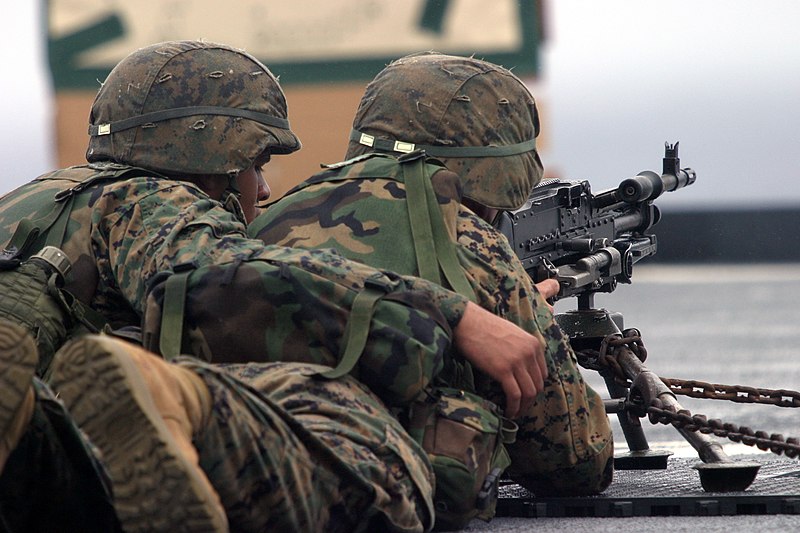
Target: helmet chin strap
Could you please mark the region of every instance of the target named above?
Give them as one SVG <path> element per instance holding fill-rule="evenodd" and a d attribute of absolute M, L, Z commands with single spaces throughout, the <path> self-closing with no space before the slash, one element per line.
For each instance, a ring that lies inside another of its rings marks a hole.
<path fill-rule="evenodd" d="M 228 182 L 226 188 L 223 193 L 223 199 L 229 194 L 233 194 L 237 198 L 241 198 L 241 192 L 239 188 L 238 184 L 236 180 L 238 173 L 229 172 L 227 176 Z"/>
<path fill-rule="evenodd" d="M 242 222 L 246 222 L 246 218 L 240 202 L 241 193 L 236 180 L 236 174 L 228 174 L 228 183 L 224 191 L 220 200 L 226 210 L 236 215 Z"/>

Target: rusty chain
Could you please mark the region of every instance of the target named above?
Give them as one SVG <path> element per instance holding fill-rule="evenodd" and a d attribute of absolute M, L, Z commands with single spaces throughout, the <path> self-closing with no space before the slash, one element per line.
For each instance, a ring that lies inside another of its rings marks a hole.
<path fill-rule="evenodd" d="M 767 389 L 736 385 L 713 384 L 694 380 L 684 380 L 673 378 L 660 378 L 673 393 L 696 398 L 724 400 L 741 403 L 753 403 L 773 405 L 784 407 L 800 407 L 800 392 L 783 389 Z"/>
<path fill-rule="evenodd" d="M 630 383 L 616 357 L 619 346 L 626 346 L 643 363 L 647 357 L 647 352 L 638 330 L 632 328 L 624 331 L 622 336 L 618 335 L 608 335 L 602 340 L 599 351 L 589 349 L 583 350 L 577 353 L 580 365 L 586 368 L 599 371 L 610 370 L 614 380 L 625 387 Z"/>
<path fill-rule="evenodd" d="M 781 434 L 769 434 L 764 431 L 755 431 L 748 427 L 725 423 L 718 419 L 709 419 L 703 415 L 692 415 L 690 411 L 683 409 L 677 412 L 672 408 L 668 408 L 658 399 L 654 399 L 646 410 L 650 423 L 659 423 L 728 439 L 735 442 L 794 458 L 800 457 L 800 440 L 792 437 L 785 439 Z M 726 400 L 741 403 L 753 403 L 773 405 L 784 407 L 800 407 L 800 392 L 783 389 L 767 389 L 736 385 L 713 384 L 695 380 L 686 380 L 659 377 L 673 393 L 696 398 Z M 601 343 L 599 351 L 585 350 L 578 353 L 581 366 L 602 372 L 609 371 L 615 381 L 627 387 L 631 384 L 617 359 L 618 347 L 625 346 L 643 363 L 648 355 L 637 329 L 629 329 L 620 334 L 607 335 Z"/>
<path fill-rule="evenodd" d="M 770 451 L 778 455 L 782 453 L 791 458 L 796 458 L 800 456 L 800 440 L 793 438 L 784 439 L 780 434 L 769 434 L 764 431 L 755 431 L 747 427 L 722 422 L 718 419 L 708 419 L 703 415 L 692 415 L 690 411 L 684 409 L 676 412 L 668 408 L 659 399 L 654 399 L 652 403 L 647 409 L 649 421 L 654 424 L 661 423 L 690 431 L 694 431 L 726 438 L 735 442 L 757 447 L 763 451 Z"/>

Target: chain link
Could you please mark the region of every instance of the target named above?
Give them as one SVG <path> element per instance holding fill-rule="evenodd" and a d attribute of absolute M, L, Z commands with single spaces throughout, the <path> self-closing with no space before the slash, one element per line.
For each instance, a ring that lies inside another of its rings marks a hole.
<path fill-rule="evenodd" d="M 736 385 L 713 384 L 694 380 L 685 380 L 673 378 L 660 378 L 673 393 L 698 398 L 724 400 L 740 403 L 753 403 L 773 405 L 784 407 L 800 407 L 800 392 L 783 389 L 767 389 Z"/>
<path fill-rule="evenodd" d="M 764 451 L 769 451 L 779 455 L 784 454 L 788 457 L 793 458 L 800 457 L 800 440 L 794 437 L 786 439 L 780 434 L 769 434 L 764 431 L 755 431 L 748 427 L 725 423 L 718 419 L 708 419 L 703 415 L 692 415 L 690 411 L 684 409 L 676 412 L 670 409 L 656 398 L 647 409 L 649 421 L 654 424 L 660 423 L 691 431 L 696 431 L 706 434 L 711 434 L 750 446 L 755 446 Z"/>
<path fill-rule="evenodd" d="M 689 431 L 711 434 L 766 451 L 792 458 L 800 458 L 800 440 L 793 437 L 786 439 L 780 434 L 769 434 L 764 431 L 755 431 L 748 427 L 723 422 L 718 419 L 709 419 L 703 415 L 692 415 L 690 411 L 684 409 L 677 411 L 667 406 L 659 399 L 654 399 L 646 410 L 650 423 L 670 425 Z M 753 403 L 773 405 L 784 407 L 800 407 L 800 392 L 783 389 L 765 389 L 746 386 L 714 384 L 695 380 L 685 380 L 673 378 L 660 378 L 672 393 L 696 398 L 724 400 L 740 403 Z M 619 346 L 626 346 L 643 363 L 647 355 L 639 330 L 629 329 L 620 334 L 606 336 L 601 343 L 599 351 L 588 349 L 577 353 L 580 364 L 586 368 L 610 373 L 617 383 L 629 387 L 631 383 L 617 359 Z"/>
<path fill-rule="evenodd" d="M 609 369 L 615 382 L 624 386 L 628 386 L 630 382 L 618 361 L 619 347 L 626 346 L 643 363 L 647 357 L 647 352 L 639 331 L 633 328 L 625 330 L 622 335 L 616 334 L 608 335 L 602 340 L 599 350 L 586 349 L 576 353 L 580 364 L 585 368 L 602 372 Z"/>

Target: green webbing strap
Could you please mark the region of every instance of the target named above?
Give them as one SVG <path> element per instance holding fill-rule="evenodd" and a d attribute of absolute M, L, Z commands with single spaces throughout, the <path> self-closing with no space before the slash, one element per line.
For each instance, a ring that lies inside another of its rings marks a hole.
<path fill-rule="evenodd" d="M 35 242 L 39 234 L 39 228 L 32 222 L 28 219 L 22 219 L 18 224 L 3 254 L 12 257 L 20 257 L 27 252 L 29 247 Z"/>
<path fill-rule="evenodd" d="M 104 316 L 82 302 L 69 293 L 73 303 L 70 308 L 73 314 L 79 322 L 85 326 L 91 333 L 99 333 L 105 331 L 110 328 Z"/>
<path fill-rule="evenodd" d="M 30 249 L 42 233 L 47 232 L 46 244 L 60 248 L 63 243 L 64 234 L 72 207 L 72 196 L 65 202 L 59 202 L 45 215 L 35 220 L 25 219 L 20 220 L 5 250 L 13 254 L 15 258 L 23 260 L 28 258 L 34 250 Z M 55 223 L 56 227 L 52 233 L 48 231 Z"/>
<path fill-rule="evenodd" d="M 181 354 L 185 305 L 188 279 L 194 269 L 194 265 L 189 264 L 185 265 L 179 265 L 174 268 L 174 273 L 168 277 L 165 283 L 165 289 L 160 330 L 159 350 L 164 359 L 171 361 Z"/>
<path fill-rule="evenodd" d="M 451 289 L 474 301 L 474 291 L 469 283 L 457 258 L 455 245 L 448 234 L 430 178 L 424 174 L 424 157 L 419 157 L 409 161 L 401 161 L 402 165 L 410 220 L 420 277 L 441 285 L 440 267 Z M 435 277 L 428 277 L 431 270 L 435 271 Z M 415 231 L 415 225 L 425 227 Z M 424 242 L 419 241 L 424 238 Z"/>
<path fill-rule="evenodd" d="M 52 223 L 52 231 L 48 231 L 45 245 L 50 246 L 54 246 L 59 248 L 63 245 L 66 235 L 67 226 L 70 219 L 74 203 L 75 194 L 70 194 L 66 201 L 63 202 L 61 210 Z"/>
<path fill-rule="evenodd" d="M 435 245 L 431 220 L 431 212 L 428 207 L 427 194 L 427 189 L 432 187 L 429 179 L 424 175 L 424 157 L 418 157 L 412 160 L 401 163 L 406 191 L 406 200 L 419 277 L 441 285 L 442 284 Z"/>
<path fill-rule="evenodd" d="M 355 297 L 343 337 L 341 348 L 342 355 L 336 367 L 331 370 L 318 374 L 323 377 L 329 379 L 335 379 L 350 373 L 357 363 L 362 354 L 367 341 L 375 305 L 387 292 L 389 288 L 378 284 L 371 284 L 368 279 L 363 290 Z"/>
<path fill-rule="evenodd" d="M 474 301 L 475 295 L 473 288 L 469 283 L 457 258 L 455 244 L 448 235 L 442 216 L 432 216 L 434 243 L 436 248 L 438 261 L 448 283 L 454 291 Z M 436 213 L 442 213 L 428 179 L 430 189 L 427 197 L 429 210 Z"/>
<path fill-rule="evenodd" d="M 35 250 L 30 249 L 41 235 L 46 233 L 46 241 L 42 247 L 47 246 L 62 247 L 66 236 L 66 231 L 74 204 L 75 195 L 100 180 L 113 179 L 120 179 L 128 174 L 141 172 L 141 169 L 132 168 L 123 172 L 114 173 L 102 172 L 83 181 L 71 188 L 60 191 L 54 195 L 55 205 L 47 214 L 39 218 L 31 220 L 26 218 L 20 221 L 6 248 L 4 255 L 11 255 L 22 260 L 27 259 Z"/>
<path fill-rule="evenodd" d="M 90 333 L 99 333 L 106 330 L 107 322 L 104 316 L 88 306 L 76 298 L 68 291 L 60 287 L 57 281 L 57 276 L 53 275 L 48 279 L 48 293 L 56 299 L 69 316 L 84 326 Z"/>

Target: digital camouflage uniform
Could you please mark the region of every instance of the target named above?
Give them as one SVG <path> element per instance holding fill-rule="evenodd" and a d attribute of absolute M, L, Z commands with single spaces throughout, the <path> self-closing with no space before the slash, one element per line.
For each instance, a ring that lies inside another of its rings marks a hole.
<path fill-rule="evenodd" d="M 433 522 L 433 509 L 430 496 L 434 482 L 430 466 L 418 458 L 425 455 L 395 419 L 387 416 L 383 403 L 364 386 L 348 376 L 339 380 L 323 381 L 309 376 L 328 368 L 310 365 L 275 363 L 214 366 L 190 362 L 186 365 L 200 374 L 209 386 L 214 402 L 212 413 L 218 413 L 195 441 L 201 460 L 201 465 L 222 499 L 233 531 L 329 531 L 333 532 L 418 531 L 430 529 Z M 227 460 L 219 461 L 221 453 Z"/>
<path fill-rule="evenodd" d="M 334 248 L 346 256 L 376 267 L 419 276 L 425 265 L 418 262 L 412 217 L 420 217 L 418 199 L 426 194 L 413 191 L 408 182 L 420 157 L 416 152 L 397 157 L 395 141 L 405 144 L 404 150 L 422 149 L 439 155 L 448 166 L 428 157 L 422 169 L 436 199 L 430 218 L 441 217 L 449 241 L 457 241 L 456 257 L 477 303 L 544 340 L 549 375 L 533 409 L 515 421 L 519 424 L 516 442 L 507 446 L 513 461 L 508 471 L 515 480 L 540 494 L 587 494 L 602 491 L 611 481 L 613 466 L 612 432 L 600 398 L 584 381 L 568 341 L 505 238 L 460 202 L 464 196 L 488 206 L 506 209 L 518 207 L 542 175 L 536 151 L 501 156 L 451 157 L 441 146 L 482 146 L 518 145 L 538 134 L 538 120 L 532 97 L 517 78 L 504 69 L 476 60 L 431 54 L 406 57 L 390 65 L 369 84 L 355 119 L 347 161 L 332 166 L 305 181 L 272 205 L 248 227 L 250 234 L 270 243 L 303 248 Z M 503 405 L 500 389 L 479 376 L 475 386 L 497 404 Z M 447 279 L 444 266 L 432 274 Z M 375 146 L 396 154 L 374 153 Z M 460 169 L 460 175 L 447 169 Z"/>
<path fill-rule="evenodd" d="M 21 261 L 46 244 L 58 245 L 72 261 L 73 272 L 65 287 L 117 329 L 144 325 L 144 344 L 170 358 L 184 352 L 215 362 L 296 361 L 334 366 L 345 351 L 348 317 L 359 295 L 370 294 L 374 308 L 360 363 L 353 372 L 385 401 L 402 405 L 415 397 L 449 361 L 452 330 L 462 316 L 467 299 L 423 280 L 403 277 L 350 262 L 334 252 L 292 250 L 248 238 L 235 189 L 229 188 L 221 202 L 210 198 L 196 186 L 179 178 L 202 173 L 232 177 L 250 166 L 260 153 L 290 153 L 300 146 L 287 124 L 285 100 L 274 77 L 263 65 L 243 52 L 206 42 L 161 43 L 138 51 L 119 64 L 101 89 L 92 108 L 88 165 L 59 170 L 39 178 L 0 198 L 0 242 L 6 242 L 5 261 Z M 345 476 L 361 477 L 363 486 L 393 484 L 401 461 L 412 474 L 403 491 L 419 493 L 403 502 L 430 507 L 427 460 L 406 447 L 399 461 L 389 454 L 350 468 Z M 368 449 L 375 443 L 374 425 L 382 417 L 388 429 L 394 421 L 369 398 L 372 411 L 372 419 L 341 421 L 341 432 L 355 438 L 357 421 L 367 422 L 362 438 L 351 441 Z M 320 414 L 287 421 L 295 430 L 302 425 L 324 442 L 340 423 L 335 418 L 323 423 Z M 356 384 L 320 381 L 318 390 L 322 405 L 334 396 L 352 404 L 341 389 Z M 243 384 L 229 384 L 225 408 L 235 413 L 242 408 Z M 255 380 L 257 389 L 270 390 L 270 375 L 254 370 L 240 375 L 243 381 Z M 372 490 L 364 490 L 371 495 L 372 512 L 381 512 L 383 496 Z M 317 498 L 315 482 L 294 487 L 308 498 Z M 342 449 L 339 462 L 346 463 L 362 451 Z M 26 232 L 16 231 L 22 219 L 33 221 Z M 256 497 L 245 489 L 230 501 Z M 406 510 L 404 514 L 425 517 L 428 510 Z M 216 468 L 225 469 L 227 455 L 220 453 Z M 283 449 L 283 442 L 266 442 Z"/>
<path fill-rule="evenodd" d="M 102 314 L 114 329 L 140 324 L 150 295 L 151 315 L 159 317 L 168 273 L 180 265 L 192 265 L 185 310 L 187 332 L 181 353 L 191 353 L 214 362 L 294 360 L 336 365 L 351 303 L 366 280 L 387 290 L 375 311 L 376 334 L 369 337 L 364 361 L 378 360 L 378 365 L 393 369 L 389 375 L 377 371 L 366 379 L 387 380 L 402 369 L 408 383 L 393 385 L 398 397 L 412 399 L 443 364 L 451 329 L 463 312 L 464 300 L 425 281 L 399 277 L 347 261 L 338 254 L 322 251 L 304 251 L 272 246 L 245 237 L 245 223 L 190 183 L 149 176 L 98 181 L 75 195 L 66 235 L 61 248 L 73 260 L 72 282 L 66 286 L 74 295 Z M 116 169 L 120 165 L 91 164 L 50 173 L 6 195 L 0 202 L 0 240 L 8 241 L 21 213 L 35 213 L 52 209 L 54 195 L 100 174 L 91 167 Z M 161 324 L 156 320 L 152 327 L 156 331 Z"/>

